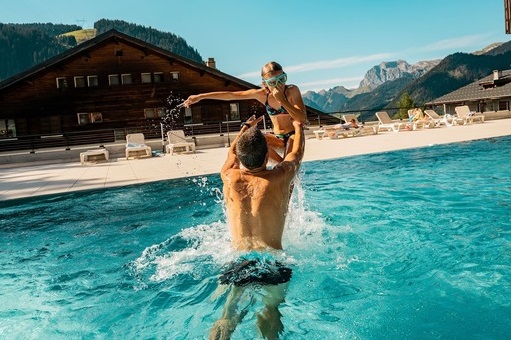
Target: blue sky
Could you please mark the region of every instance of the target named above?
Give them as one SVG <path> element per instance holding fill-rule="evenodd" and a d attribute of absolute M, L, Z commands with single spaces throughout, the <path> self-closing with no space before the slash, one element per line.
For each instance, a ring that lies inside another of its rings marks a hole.
<path fill-rule="evenodd" d="M 226 1 L 198 0 L 122 0 L 89 0 L 85 1 L 63 0 L 42 1 L 38 0 L 9 0 L 1 3 L 0 23 L 13 23 L 49 22 L 81 25 L 85 28 L 92 27 L 93 23 L 101 18 L 122 20 L 167 32 L 171 32 L 185 39 L 189 45 L 197 49 L 204 59 L 214 57 L 220 70 L 255 84 L 260 84 L 259 72 L 262 65 L 271 60 L 281 63 L 288 74 L 289 82 L 298 85 L 302 91 L 327 89 L 340 85 L 350 88 L 357 87 L 367 70 L 383 61 L 403 59 L 410 63 L 441 58 L 455 52 L 474 52 L 494 42 L 508 42 L 511 36 L 505 34 L 504 17 L 504 0 L 328 0 L 310 1 L 292 0 Z"/>

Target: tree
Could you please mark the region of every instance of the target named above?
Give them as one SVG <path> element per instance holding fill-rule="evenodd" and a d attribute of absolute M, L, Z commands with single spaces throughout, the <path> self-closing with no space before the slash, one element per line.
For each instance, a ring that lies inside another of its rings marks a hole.
<path fill-rule="evenodd" d="M 408 110 L 413 108 L 415 107 L 415 103 L 407 92 L 404 92 L 397 104 L 398 109 L 399 109 L 394 118 L 399 119 L 408 119 Z"/>

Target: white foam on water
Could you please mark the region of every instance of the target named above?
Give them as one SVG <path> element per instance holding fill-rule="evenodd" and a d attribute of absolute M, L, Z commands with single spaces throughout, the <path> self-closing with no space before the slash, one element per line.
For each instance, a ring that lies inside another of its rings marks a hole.
<path fill-rule="evenodd" d="M 227 227 L 225 223 L 220 221 L 207 225 L 200 225 L 195 227 L 187 228 L 161 243 L 146 248 L 140 257 L 133 262 L 133 270 L 142 276 L 150 275 L 149 281 L 159 282 L 174 278 L 179 275 L 187 274 L 194 275 L 197 273 L 197 267 L 208 264 L 215 265 L 221 265 L 229 260 L 233 258 Z M 175 250 L 170 248 L 175 248 L 181 244 L 185 244 L 184 248 Z"/>
<path fill-rule="evenodd" d="M 201 275 L 201 268 L 213 266 L 219 268 L 237 258 L 241 254 L 231 248 L 229 230 L 225 220 L 187 228 L 161 243 L 149 246 L 142 252 L 141 256 L 132 263 L 132 267 L 137 276 L 141 278 L 141 286 L 145 286 L 144 281 L 160 282 L 174 278 L 179 275 Z M 282 260 L 292 263 L 297 261 L 288 253 L 303 254 L 303 251 L 314 252 L 318 250 L 311 245 L 324 244 L 324 231 L 327 226 L 321 215 L 307 209 L 304 190 L 301 185 L 300 178 L 296 177 L 294 188 L 289 207 L 283 238 L 283 242 L 286 252 L 279 252 L 278 257 Z M 192 180 L 195 184 L 202 188 L 208 187 L 207 177 L 200 177 Z M 225 210 L 222 193 L 218 189 L 214 191 L 217 196 L 216 202 L 222 205 L 225 214 Z"/>

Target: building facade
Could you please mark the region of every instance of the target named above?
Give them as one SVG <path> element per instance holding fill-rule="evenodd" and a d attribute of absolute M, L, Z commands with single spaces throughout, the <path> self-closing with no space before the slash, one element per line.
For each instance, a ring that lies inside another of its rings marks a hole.
<path fill-rule="evenodd" d="M 492 74 L 427 103 L 426 106 L 431 107 L 446 114 L 455 114 L 455 107 L 464 105 L 468 105 L 471 111 L 483 113 L 487 119 L 511 118 L 510 106 L 511 100 L 511 70 L 495 70 Z"/>
<path fill-rule="evenodd" d="M 253 114 L 264 115 L 264 107 L 257 101 L 224 102 L 220 101 L 202 101 L 191 108 L 175 109 L 176 104 L 192 94 L 214 91 L 237 91 L 257 88 L 259 87 L 224 73 L 216 69 L 214 60 L 210 58 L 206 63 L 198 63 L 114 30 L 110 30 L 24 72 L 0 82 L 0 151 L 67 145 L 110 142 L 123 139 L 127 133 L 142 132 L 149 138 L 160 138 L 163 120 L 165 128 L 183 129 L 187 134 L 220 133 L 228 128 L 232 131 L 239 129 L 239 122 Z M 318 115 L 324 115 L 321 120 L 330 121 L 336 119 L 311 108 L 307 108 L 310 122 L 317 120 Z"/>

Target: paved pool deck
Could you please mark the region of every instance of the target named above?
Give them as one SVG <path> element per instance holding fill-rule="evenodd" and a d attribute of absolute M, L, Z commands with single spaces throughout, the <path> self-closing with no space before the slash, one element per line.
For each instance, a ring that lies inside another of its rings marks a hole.
<path fill-rule="evenodd" d="M 17 166 L 0 166 L 0 201 L 84 190 L 123 186 L 140 183 L 219 173 L 227 153 L 227 147 L 199 150 L 193 154 L 166 155 L 158 157 L 135 159 L 114 158 L 102 163 L 83 165 L 78 161 L 41 165 L 21 164 Z M 511 119 L 490 120 L 482 124 L 436 128 L 413 131 L 389 132 L 382 132 L 376 135 L 343 138 L 337 140 L 325 139 L 319 140 L 310 135 L 306 141 L 306 148 L 304 162 L 338 158 L 356 155 L 369 154 L 410 148 L 425 147 L 437 144 L 444 144 L 511 135 Z M 506 154 L 504 161 L 511 163 L 511 158 Z"/>

